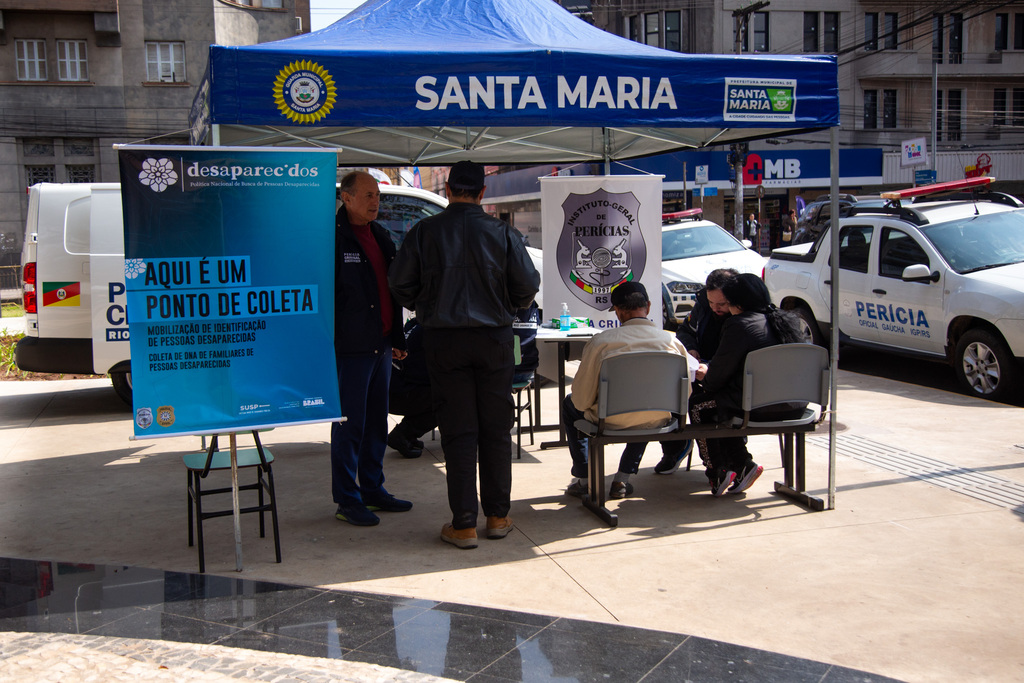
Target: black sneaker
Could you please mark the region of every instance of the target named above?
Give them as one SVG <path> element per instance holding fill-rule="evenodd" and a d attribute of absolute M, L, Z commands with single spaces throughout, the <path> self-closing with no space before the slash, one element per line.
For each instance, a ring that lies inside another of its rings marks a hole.
<path fill-rule="evenodd" d="M 403 512 L 411 510 L 413 506 L 412 502 L 399 499 L 383 490 L 381 493 L 373 496 L 368 495 L 364 495 L 363 499 L 367 509 L 372 512 L 380 511 L 391 512 Z"/>
<path fill-rule="evenodd" d="M 387 445 L 398 452 L 404 457 L 409 459 L 421 457 L 423 449 L 421 445 L 418 449 L 414 442 L 410 441 L 395 428 L 388 434 L 387 441 Z"/>
<path fill-rule="evenodd" d="M 743 469 L 736 479 L 729 491 L 731 493 L 740 493 L 750 488 L 763 472 L 763 467 L 751 461 L 745 465 Z"/>
<path fill-rule="evenodd" d="M 336 518 L 357 526 L 374 526 L 379 524 L 379 518 L 365 506 L 361 505 L 339 505 L 336 512 Z"/>
<path fill-rule="evenodd" d="M 736 478 L 736 473 L 732 471 L 725 471 L 718 476 L 712 485 L 712 495 L 715 497 L 720 497 L 725 494 Z"/>
<path fill-rule="evenodd" d="M 633 494 L 634 488 L 632 484 L 628 482 L 613 481 L 609 493 L 609 499 L 623 499 Z"/>
<path fill-rule="evenodd" d="M 582 498 L 589 495 L 587 480 L 581 479 L 571 484 L 566 488 L 565 493 L 571 496 Z"/>
<path fill-rule="evenodd" d="M 662 459 L 654 468 L 656 474 L 668 475 L 674 473 L 680 465 L 683 459 L 685 459 L 691 451 L 693 446 L 693 442 L 691 439 L 676 458 L 667 454 L 663 454 Z"/>

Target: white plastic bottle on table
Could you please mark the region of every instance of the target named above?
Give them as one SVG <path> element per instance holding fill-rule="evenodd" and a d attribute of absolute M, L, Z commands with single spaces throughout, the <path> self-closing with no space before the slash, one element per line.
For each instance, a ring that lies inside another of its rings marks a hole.
<path fill-rule="evenodd" d="M 562 303 L 562 309 L 560 317 L 560 331 L 567 331 L 571 329 L 571 321 L 567 303 Z"/>

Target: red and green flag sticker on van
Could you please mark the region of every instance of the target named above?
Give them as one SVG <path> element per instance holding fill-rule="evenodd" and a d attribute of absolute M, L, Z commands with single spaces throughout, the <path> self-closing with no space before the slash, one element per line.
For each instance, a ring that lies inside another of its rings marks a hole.
<path fill-rule="evenodd" d="M 81 305 L 81 282 L 44 282 L 42 286 L 43 298 L 43 306 L 71 306 L 76 307 Z"/>

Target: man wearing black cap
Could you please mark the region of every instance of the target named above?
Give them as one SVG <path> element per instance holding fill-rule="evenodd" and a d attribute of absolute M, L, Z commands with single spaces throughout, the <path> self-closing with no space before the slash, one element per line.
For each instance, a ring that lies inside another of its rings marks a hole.
<path fill-rule="evenodd" d="M 464 160 L 452 166 L 446 185 L 450 205 L 441 213 L 420 221 L 410 230 L 389 272 L 389 282 L 396 301 L 414 311 L 424 330 L 424 345 L 447 471 L 448 497 L 453 520 L 442 528 L 441 539 L 463 549 L 477 547 L 477 465 L 479 461 L 480 503 L 484 513 L 488 539 L 504 538 L 514 526 L 509 516 L 511 487 L 511 434 L 514 407 L 511 394 L 514 365 L 512 319 L 516 310 L 530 305 L 539 288 L 540 276 L 527 254 L 521 235 L 506 223 L 485 213 L 481 205 L 485 190 L 483 166 Z"/>
<path fill-rule="evenodd" d="M 587 452 L 585 440 L 573 426 L 576 420 L 583 419 L 596 423 L 598 392 L 601 365 L 605 358 L 630 353 L 664 351 L 685 355 L 686 349 L 671 332 L 666 331 L 649 319 L 651 305 L 645 286 L 638 282 L 625 282 L 613 288 L 611 294 L 612 307 L 621 326 L 598 333 L 585 346 L 579 367 L 573 379 L 572 390 L 563 403 L 562 416 L 572 461 L 571 472 L 573 479 L 565 493 L 580 497 L 587 494 Z M 609 494 L 609 498 L 624 498 L 634 491 L 628 477 L 637 472 L 645 443 L 626 444 Z M 640 411 L 609 417 L 604 421 L 612 429 L 651 428 L 666 425 L 670 418 L 669 414 L 659 411 Z M 665 458 L 672 458 L 688 444 L 683 441 L 664 441 Z"/>

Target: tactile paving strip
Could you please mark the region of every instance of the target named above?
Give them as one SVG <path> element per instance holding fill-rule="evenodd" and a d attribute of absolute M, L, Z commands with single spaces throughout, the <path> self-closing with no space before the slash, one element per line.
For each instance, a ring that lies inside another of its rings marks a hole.
<path fill-rule="evenodd" d="M 837 454 L 933 484 L 991 504 L 1010 509 L 1018 514 L 1024 515 L 1024 484 L 986 473 L 957 466 L 851 434 L 837 435 L 836 450 Z M 828 436 L 809 436 L 806 440 L 809 444 L 828 450 Z"/>

